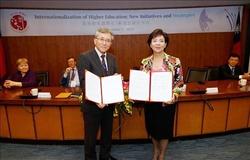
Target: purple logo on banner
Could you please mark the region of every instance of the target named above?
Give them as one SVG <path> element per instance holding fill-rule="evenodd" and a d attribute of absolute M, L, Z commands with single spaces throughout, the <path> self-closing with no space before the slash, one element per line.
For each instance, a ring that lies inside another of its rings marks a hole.
<path fill-rule="evenodd" d="M 200 27 L 202 31 L 209 31 L 209 23 L 213 23 L 213 20 L 210 18 L 208 16 L 205 9 L 203 9 L 200 15 L 199 19 Z"/>

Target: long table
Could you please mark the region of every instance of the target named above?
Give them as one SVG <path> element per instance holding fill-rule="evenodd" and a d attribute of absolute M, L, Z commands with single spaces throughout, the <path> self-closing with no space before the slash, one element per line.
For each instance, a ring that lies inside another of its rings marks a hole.
<path fill-rule="evenodd" d="M 55 87 L 43 87 L 39 89 L 43 92 L 51 92 L 52 98 L 48 99 L 21 99 L 20 95 L 29 92 L 31 88 L 7 89 L 0 91 L 0 138 L 9 139 L 42 140 L 84 140 L 83 116 L 80 110 L 80 104 L 78 98 L 74 98 L 56 99 L 55 96 L 62 92 L 74 92 L 75 90 L 71 88 Z M 204 84 L 192 83 L 187 84 L 187 89 L 178 99 L 173 132 L 175 137 L 202 135 L 214 133 L 224 133 L 230 131 L 250 128 L 250 85 L 240 87 L 237 81 L 227 80 L 222 81 L 209 81 Z M 148 139 L 144 124 L 144 115 L 143 106 L 139 104 L 133 107 L 133 116 L 123 114 L 118 117 L 114 118 L 113 131 L 113 139 L 118 140 Z M 194 95 L 189 93 L 190 90 L 207 88 L 208 87 L 218 87 L 219 93 L 213 94 L 200 94 Z"/>

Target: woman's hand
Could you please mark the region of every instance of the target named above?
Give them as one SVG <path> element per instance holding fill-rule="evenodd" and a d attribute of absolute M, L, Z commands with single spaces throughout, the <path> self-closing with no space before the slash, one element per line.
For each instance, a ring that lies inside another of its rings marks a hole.
<path fill-rule="evenodd" d="M 11 88 L 10 84 L 10 80 L 5 80 L 4 84 L 2 85 L 6 88 Z"/>
<path fill-rule="evenodd" d="M 171 100 L 163 103 L 168 105 L 170 104 L 174 104 L 177 100 L 178 98 L 178 94 L 174 93 Z"/>
<path fill-rule="evenodd" d="M 250 80 L 250 73 L 244 73 L 244 75 L 242 75 L 242 78 L 245 79 Z"/>
<path fill-rule="evenodd" d="M 5 88 L 10 88 L 15 86 L 20 87 L 22 87 L 22 83 L 20 82 L 18 82 L 10 80 L 5 80 L 4 85 Z"/>

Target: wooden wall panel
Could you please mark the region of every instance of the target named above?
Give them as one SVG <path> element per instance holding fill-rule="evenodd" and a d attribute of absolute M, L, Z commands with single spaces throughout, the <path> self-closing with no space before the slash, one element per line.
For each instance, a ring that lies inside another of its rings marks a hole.
<path fill-rule="evenodd" d="M 36 129 L 37 135 L 37 139 L 40 140 L 63 140 L 63 136 L 62 123 L 61 119 L 60 108 L 59 107 L 47 106 L 42 106 L 42 108 L 35 106 L 34 108 L 34 112 L 38 112 L 38 113 L 34 115 Z"/>
<path fill-rule="evenodd" d="M 249 108 L 249 112 L 248 123 L 248 128 L 250 128 L 250 110 Z"/>
<path fill-rule="evenodd" d="M 80 53 L 93 48 L 93 36 L 33 36 L 31 37 L 3 37 L 3 40 L 7 56 L 8 73 L 13 72 L 16 68 L 15 62 L 18 57 L 27 57 L 29 60 L 31 69 L 35 71 L 49 71 L 49 85 L 58 86 L 60 77 L 66 66 L 66 58 L 70 56 L 74 56 L 78 58 Z M 206 66 L 217 66 L 223 64 L 226 60 L 232 45 L 232 39 L 233 33 L 230 32 L 226 33 L 209 33 L 177 34 L 170 34 L 170 41 L 168 49 L 168 53 L 180 58 L 182 63 L 185 75 L 188 66 L 195 66 L 199 67 Z M 130 69 L 134 67 L 139 67 L 141 59 L 148 56 L 151 52 L 146 42 L 147 40 L 147 35 L 120 35 L 115 37 L 112 47 L 110 51 L 116 56 L 120 70 L 126 80 L 128 78 Z"/>
<path fill-rule="evenodd" d="M 204 105 L 202 101 L 195 101 L 193 102 L 179 102 L 177 108 L 177 115 L 178 115 L 176 119 L 176 127 L 175 136 L 177 137 L 181 136 L 194 135 L 199 135 L 202 133 L 202 129 L 203 111 Z"/>
<path fill-rule="evenodd" d="M 4 105 L 0 105 L 0 133 L 1 137 L 8 138 L 10 138 L 10 136 L 8 122 L 6 110 Z"/>
<path fill-rule="evenodd" d="M 33 120 L 32 110 L 30 106 L 12 106 L 7 108 L 7 112 L 9 120 L 9 128 L 10 126 L 11 137 L 19 139 L 36 139 L 35 132 L 35 130 Z"/>
<path fill-rule="evenodd" d="M 119 130 L 120 132 L 119 127 L 120 127 L 119 122 L 119 118 L 117 117 L 113 119 L 113 123 L 112 138 L 114 140 L 119 140 L 120 134 L 120 133 Z M 97 138 L 100 139 L 100 138 L 101 137 Z M 100 135 L 100 132 L 99 133 Z"/>
<path fill-rule="evenodd" d="M 83 116 L 79 106 L 75 106 L 77 107 L 62 107 L 62 120 L 63 124 L 64 140 L 77 140 L 84 139 L 84 129 Z"/>
<path fill-rule="evenodd" d="M 250 109 L 250 98 L 248 97 L 244 98 L 238 98 L 232 99 L 230 100 L 229 109 L 228 115 L 227 126 L 226 130 L 235 130 L 244 128 L 248 128 L 249 115 Z"/>
<path fill-rule="evenodd" d="M 212 106 L 215 109 L 213 110 L 209 109 L 208 105 L 207 104 L 205 105 L 203 123 L 203 127 L 202 134 L 214 133 L 218 132 L 225 132 L 226 126 L 227 115 L 228 109 L 228 99 L 224 99 L 226 100 L 216 100 L 208 101 Z"/>
<path fill-rule="evenodd" d="M 148 138 L 148 134 L 147 134 L 145 126 L 145 122 L 144 111 L 142 107 L 133 107 L 132 116 L 124 114 L 122 117 L 121 124 L 121 139 L 136 139 L 136 137 L 139 137 L 143 139 L 147 139 Z"/>

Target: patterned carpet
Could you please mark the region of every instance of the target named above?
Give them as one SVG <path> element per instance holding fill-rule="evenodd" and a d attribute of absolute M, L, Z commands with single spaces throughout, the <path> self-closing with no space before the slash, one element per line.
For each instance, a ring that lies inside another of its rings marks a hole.
<path fill-rule="evenodd" d="M 166 155 L 166 160 L 250 160 L 250 132 L 242 132 L 244 133 L 231 134 L 220 136 L 205 138 L 192 139 L 184 140 L 177 140 L 170 142 Z M 70 145 L 59 145 L 29 144 L 18 144 L 2 142 L 0 144 L 0 160 L 84 160 L 83 155 L 83 145 L 78 144 Z M 152 145 L 149 143 L 134 144 L 114 144 L 112 148 L 112 155 L 120 160 L 150 160 L 152 156 Z"/>

